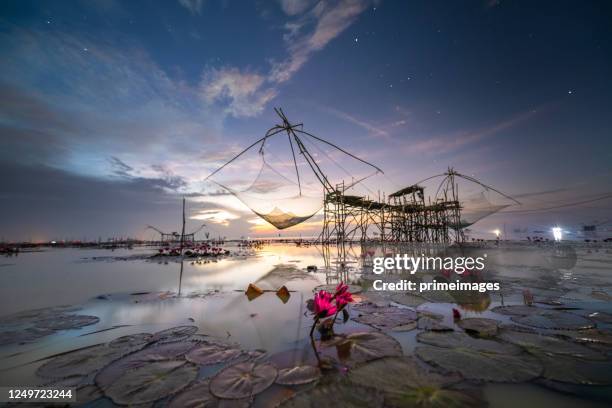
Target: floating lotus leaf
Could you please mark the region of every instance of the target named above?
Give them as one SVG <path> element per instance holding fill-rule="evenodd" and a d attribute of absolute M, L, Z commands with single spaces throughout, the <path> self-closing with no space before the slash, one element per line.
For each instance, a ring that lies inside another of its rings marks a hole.
<path fill-rule="evenodd" d="M 335 406 L 346 408 L 383 408 L 384 396 L 382 392 L 370 388 L 358 387 L 342 384 L 328 384 L 326 385 L 320 385 L 307 391 L 299 393 L 293 398 L 282 404 L 281 407 L 286 408 L 315 408 Z"/>
<path fill-rule="evenodd" d="M 477 335 L 481 337 L 492 337 L 496 335 L 498 331 L 499 322 L 495 320 L 491 319 L 483 318 L 466 318 L 458 321 L 457 325 L 463 329 L 468 333 Z"/>
<path fill-rule="evenodd" d="M 61 330 L 74 329 L 98 323 L 100 319 L 94 316 L 80 315 L 74 315 L 60 314 L 47 317 L 41 320 L 35 322 L 35 326 L 38 328 L 56 330 Z"/>
<path fill-rule="evenodd" d="M 276 384 L 274 384 L 264 391 L 256 396 L 252 405 L 247 405 L 247 407 L 251 406 L 254 408 L 273 408 L 281 406 L 286 401 L 292 398 L 296 395 L 296 389 Z M 244 401 L 246 400 L 220 400 L 224 402 Z M 303 386 L 299 388 L 304 388 L 309 386 Z"/>
<path fill-rule="evenodd" d="M 607 324 L 612 324 L 612 314 L 604 312 L 593 312 L 588 315 L 588 318 L 594 321 Z"/>
<path fill-rule="evenodd" d="M 226 347 L 215 344 L 204 344 L 190 351 L 186 356 L 187 360 L 193 363 L 203 365 L 208 365 L 227 362 L 241 355 L 242 351 L 238 349 Z"/>
<path fill-rule="evenodd" d="M 272 364 L 262 364 L 250 362 L 244 362 L 227 367 L 218 373 L 211 381 L 210 386 L 210 390 L 213 395 L 219 398 L 226 399 L 239 399 L 251 397 L 263 391 L 275 382 L 279 371 Z"/>
<path fill-rule="evenodd" d="M 330 345 L 336 347 L 336 352 L 338 359 L 344 362 L 360 363 L 384 357 L 398 356 L 402 355 L 402 349 L 399 343 L 393 338 L 383 333 L 377 332 L 360 332 L 351 334 L 344 336 L 338 336 L 327 344 L 328 350 Z"/>
<path fill-rule="evenodd" d="M 608 302 L 612 301 L 612 296 L 611 296 L 607 293 L 603 291 L 595 291 L 595 290 L 591 292 L 591 297 L 593 297 L 595 299 L 604 301 Z"/>
<path fill-rule="evenodd" d="M 538 377 L 543 370 L 540 362 L 534 357 L 527 354 L 513 355 L 484 352 L 472 349 L 458 348 L 451 349 L 434 347 L 416 347 L 415 354 L 424 361 L 449 372 L 455 372 L 461 374 L 465 379 L 498 382 L 519 382 L 528 381 Z"/>
<path fill-rule="evenodd" d="M 143 347 L 151 341 L 152 335 L 148 333 L 137 333 L 139 334 L 128 335 L 120 337 L 111 341 L 108 345 L 111 347 L 125 348 L 132 349 L 140 347 Z"/>
<path fill-rule="evenodd" d="M 475 338 L 461 332 L 423 332 L 416 335 L 419 342 L 439 347 L 450 348 L 462 348 L 491 353 L 504 354 L 512 354 L 516 355 L 522 352 L 521 348 L 515 345 L 487 339 Z"/>
<path fill-rule="evenodd" d="M 173 360 L 180 358 L 198 345 L 196 343 L 185 341 L 151 345 L 141 350 L 126 356 L 118 360 L 107 366 L 96 375 L 95 381 L 98 386 L 104 390 L 127 371 L 136 368 L 144 366 L 154 362 Z"/>
<path fill-rule="evenodd" d="M 392 408 L 471 408 L 485 407 L 489 405 L 483 400 L 469 394 L 459 391 L 426 386 L 408 390 L 397 393 L 393 393 L 385 395 L 385 407 Z"/>
<path fill-rule="evenodd" d="M 422 330 L 433 331 L 453 331 L 453 328 L 443 324 L 438 320 L 427 316 L 423 316 L 418 319 L 418 323 L 417 327 Z"/>
<path fill-rule="evenodd" d="M 518 305 L 511 305 L 509 306 L 501 306 L 495 307 L 490 311 L 504 315 L 513 316 L 525 316 L 539 313 L 540 311 L 546 309 L 539 308 L 534 306 Z"/>
<path fill-rule="evenodd" d="M 196 382 L 173 397 L 169 403 L 169 408 L 217 408 L 218 404 L 218 399 L 211 394 L 209 390 L 210 379 L 205 379 Z"/>
<path fill-rule="evenodd" d="M 394 332 L 405 332 L 413 330 L 417 328 L 417 323 L 418 322 L 414 321 L 407 324 L 396 326 L 391 329 Z"/>
<path fill-rule="evenodd" d="M 264 350 L 250 350 L 246 351 L 242 351 L 231 363 L 254 362 L 259 362 L 263 360 L 267 356 L 267 352 Z"/>
<path fill-rule="evenodd" d="M 577 342 L 584 343 L 589 343 L 598 344 L 606 346 L 612 346 L 612 332 L 608 331 L 601 330 L 595 329 L 586 329 L 588 330 L 570 331 L 559 332 L 559 335 L 570 338 Z"/>
<path fill-rule="evenodd" d="M 306 365 L 299 366 L 279 370 L 278 377 L 276 381 L 277 384 L 288 385 L 293 385 L 306 384 L 317 380 L 321 375 L 319 368 L 314 366 Z"/>
<path fill-rule="evenodd" d="M 151 340 L 152 342 L 159 341 L 176 341 L 183 340 L 188 338 L 192 335 L 197 332 L 198 328 L 197 326 L 179 326 L 160 331 L 154 334 Z"/>
<path fill-rule="evenodd" d="M 391 306 L 377 306 L 376 304 L 367 302 L 357 305 L 353 307 L 354 315 L 353 320 L 360 323 L 369 325 L 381 330 L 387 329 L 391 329 L 397 326 L 409 324 L 416 320 L 417 316 L 416 312 L 410 309 Z"/>
<path fill-rule="evenodd" d="M 379 359 L 360 366 L 350 371 L 349 376 L 350 381 L 358 385 L 366 387 L 372 387 L 387 393 L 397 393 L 405 391 L 412 388 L 423 387 L 437 387 L 449 385 L 457 382 L 461 380 L 460 376 L 455 374 L 447 375 L 443 375 L 427 370 L 411 356 L 403 356 L 401 357 L 391 357 Z"/>
<path fill-rule="evenodd" d="M 210 379 L 208 378 L 203 380 L 197 381 L 187 388 L 182 391 L 172 398 L 168 404 L 169 408 L 247 408 L 251 406 L 251 399 L 249 398 L 236 400 L 221 400 L 215 397 L 211 394 L 209 389 L 210 383 Z"/>
<path fill-rule="evenodd" d="M 81 349 L 57 356 L 44 364 L 38 368 L 37 374 L 43 377 L 52 378 L 62 378 L 83 375 L 87 375 L 101 369 L 113 361 L 121 357 L 124 353 L 124 349 L 109 347 L 104 344 L 94 346 Z"/>
<path fill-rule="evenodd" d="M 407 306 L 412 307 L 416 307 L 424 303 L 427 303 L 427 300 L 420 296 L 416 294 L 409 292 L 403 293 L 396 293 L 391 296 L 391 300 L 397 303 Z"/>
<path fill-rule="evenodd" d="M 540 354 L 538 356 L 544 367 L 543 377 L 552 380 L 566 383 L 592 385 L 612 385 L 612 363 L 607 361 L 589 361 L 565 356 Z"/>
<path fill-rule="evenodd" d="M 320 285 L 314 288 L 312 292 L 317 292 L 321 290 L 324 290 L 333 294 L 334 294 L 337 286 L 336 284 L 327 284 L 325 285 Z M 362 292 L 362 287 L 357 285 L 348 285 L 348 290 L 353 294 L 358 294 Z"/>
<path fill-rule="evenodd" d="M 545 329 L 564 330 L 577 330 L 594 328 L 595 324 L 591 321 L 581 316 L 567 312 L 552 310 L 541 310 L 539 313 L 526 316 L 512 316 L 511 319 L 517 323 Z"/>
<path fill-rule="evenodd" d="M 102 391 L 95 385 L 86 385 L 81 387 L 77 388 L 76 393 L 76 400 L 78 401 L 79 405 L 88 403 L 95 400 L 103 397 Z"/>
<path fill-rule="evenodd" d="M 455 299 L 449 292 L 432 290 L 433 291 L 421 291 L 420 294 L 423 298 L 430 302 L 435 303 L 456 303 Z"/>
<path fill-rule="evenodd" d="M 605 360 L 606 358 L 603 354 L 582 345 L 571 342 L 557 337 L 541 335 L 536 333 L 527 333 L 508 330 L 505 330 L 500 333 L 499 337 L 504 340 L 530 350 L 534 349 L 544 353 L 558 354 L 587 359 L 592 360 Z"/>
<path fill-rule="evenodd" d="M 197 367 L 184 361 L 174 361 L 173 360 L 156 362 L 127 371 L 104 391 L 105 395 L 112 399 L 116 404 L 129 405 L 142 404 L 149 403 L 168 396 L 181 390 L 196 378 L 198 371 Z"/>
<path fill-rule="evenodd" d="M 8 331 L 4 331 L 0 332 L 0 346 L 4 345 L 13 344 L 17 343 L 18 344 L 26 343 L 35 341 L 41 338 L 55 333 L 55 330 L 50 329 L 31 327 L 26 329 L 20 330 Z"/>

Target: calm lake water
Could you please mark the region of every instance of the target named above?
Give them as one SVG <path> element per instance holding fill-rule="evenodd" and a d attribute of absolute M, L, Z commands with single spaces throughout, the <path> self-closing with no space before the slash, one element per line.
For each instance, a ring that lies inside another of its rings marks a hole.
<path fill-rule="evenodd" d="M 0 385 L 33 385 L 42 383 L 34 373 L 48 356 L 112 340 L 120 336 L 144 332 L 151 333 L 175 326 L 190 325 L 199 327 L 199 332 L 237 342 L 245 349 L 263 349 L 272 354 L 282 352 L 308 349 L 308 334 L 312 321 L 305 304 L 319 284 L 336 284 L 339 279 L 363 286 L 363 296 L 375 301 L 392 301 L 387 295 L 368 291 L 372 279 L 371 266 L 362 255 L 369 252 L 382 255 L 390 251 L 405 252 L 407 248 L 352 247 L 339 273 L 335 249 L 327 259 L 319 246 L 301 247 L 277 244 L 258 250 L 246 250 L 229 246 L 233 255 L 217 260 L 203 259 L 199 261 L 187 259 L 181 263 L 175 260 L 148 258 L 156 251 L 137 247 L 132 250 L 53 249 L 0 259 L 0 314 L 4 316 L 23 311 L 65 305 L 79 305 L 78 314 L 97 316 L 99 323 L 72 330 L 62 330 L 29 343 L 0 346 Z M 467 300 L 450 298 L 425 301 L 417 309 L 443 315 L 442 323 L 459 330 L 452 318 L 452 308 L 458 308 L 464 317 L 487 317 L 511 324 L 510 316 L 502 316 L 491 311 L 494 306 L 523 303 L 522 288 L 530 288 L 536 297 L 561 299 L 568 304 L 579 305 L 583 314 L 593 312 L 612 313 L 610 300 L 604 297 L 612 293 L 612 250 L 608 247 L 537 248 L 520 245 L 499 248 L 489 243 L 488 247 L 474 249 L 470 254 L 488 254 L 489 279 L 501 281 L 502 293 L 480 294 Z M 498 384 L 484 386 L 484 395 L 492 407 L 537 406 L 606 406 L 605 400 L 612 401 L 609 386 L 573 390 L 574 395 L 558 392 L 534 383 L 516 385 Z M 250 282 L 264 289 L 275 290 L 284 285 L 292 292 L 286 304 L 273 292 L 267 292 L 250 302 L 243 293 Z M 413 354 L 419 329 L 406 332 L 390 333 L 400 343 L 405 354 Z M 353 331 L 372 328 L 349 320 L 336 331 Z M 438 248 L 409 248 L 414 254 L 435 253 Z M 600 329 L 609 330 L 610 322 L 597 324 Z M 317 272 L 306 271 L 309 265 L 317 266 Z M 390 275 L 391 281 L 406 277 Z M 556 287 L 564 287 L 564 292 L 555 293 Z"/>

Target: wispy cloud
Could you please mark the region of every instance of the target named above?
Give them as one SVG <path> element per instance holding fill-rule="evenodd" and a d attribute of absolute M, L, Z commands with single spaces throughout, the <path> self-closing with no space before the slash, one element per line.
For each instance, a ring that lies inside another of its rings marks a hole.
<path fill-rule="evenodd" d="M 273 63 L 269 78 L 271 82 L 280 83 L 287 81 L 309 60 L 314 53 L 322 49 L 351 25 L 358 17 L 364 11 L 373 3 L 369 0 L 341 0 L 339 1 L 320 1 L 317 5 L 296 21 L 289 22 L 285 26 L 287 32 L 285 38 L 289 55 L 286 59 Z"/>
<path fill-rule="evenodd" d="M 264 86 L 265 79 L 262 75 L 246 71 L 242 71 L 237 68 L 226 67 L 221 69 L 213 69 L 205 72 L 201 85 L 202 96 L 205 101 L 210 104 L 224 101 L 227 103 L 226 112 L 236 117 L 249 117 L 257 115 L 261 113 L 267 103 L 276 96 L 277 92 L 274 88 Z"/>
<path fill-rule="evenodd" d="M 277 96 L 279 85 L 291 79 L 308 61 L 316 52 L 321 50 L 354 23 L 358 16 L 372 4 L 372 0 L 358 0 L 320 1 L 314 6 L 312 1 L 285 0 L 280 2 L 281 7 L 286 14 L 293 18 L 284 25 L 284 38 L 287 56 L 272 62 L 268 73 L 259 73 L 230 66 L 219 69 L 210 69 L 204 72 L 201 84 L 203 99 L 210 104 L 214 103 L 225 106 L 225 113 L 235 117 L 250 117 L 258 115 L 265 108 L 266 104 Z"/>
<path fill-rule="evenodd" d="M 201 14 L 203 5 L 204 5 L 205 0 L 178 0 L 179 4 L 185 8 L 193 15 L 197 15 Z"/>
<path fill-rule="evenodd" d="M 531 110 L 518 114 L 508 119 L 487 127 L 474 131 L 457 132 L 451 135 L 443 135 L 415 141 L 405 144 L 405 150 L 414 153 L 434 153 L 438 154 L 450 152 L 475 143 L 521 124 L 527 121 L 536 115 L 541 110 Z"/>
<path fill-rule="evenodd" d="M 311 7 L 312 7 L 316 0 L 278 0 L 282 9 L 287 15 L 292 16 L 297 15 L 302 13 Z"/>
<path fill-rule="evenodd" d="M 334 108 L 326 107 L 322 109 L 328 113 L 339 118 L 348 122 L 356 125 L 366 130 L 368 134 L 376 137 L 389 138 L 389 133 L 382 128 L 367 122 L 347 113 Z M 401 125 L 400 123 L 395 126 Z"/>

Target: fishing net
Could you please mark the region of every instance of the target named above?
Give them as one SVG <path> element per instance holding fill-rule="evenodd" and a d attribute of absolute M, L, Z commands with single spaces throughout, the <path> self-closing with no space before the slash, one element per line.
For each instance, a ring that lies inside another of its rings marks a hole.
<path fill-rule="evenodd" d="M 289 228 L 304 222 L 322 210 L 325 193 L 335 190 L 336 183 L 348 179 L 347 185 L 352 186 L 380 170 L 379 169 L 329 142 L 302 130 L 301 125 L 291 125 L 281 111 L 276 110 L 284 123 L 269 129 L 265 136 L 241 152 L 210 175 L 207 179 L 226 189 L 254 213 L 279 230 Z M 344 176 L 338 177 L 338 168 L 344 172 Z"/>
<path fill-rule="evenodd" d="M 214 182 L 226 189 L 256 214 L 280 230 L 294 226 L 307 220 L 317 213 L 322 207 L 323 202 L 322 187 L 311 184 L 298 183 L 285 176 L 269 164 L 261 155 L 261 166 L 254 180 L 248 187 L 243 189 L 233 187 L 218 181 Z"/>
<path fill-rule="evenodd" d="M 461 229 L 466 228 L 487 217 L 509 206 L 517 203 L 515 200 L 499 191 L 480 182 L 472 177 L 464 175 L 451 171 L 442 175 L 443 179 L 440 183 L 440 176 L 435 176 L 430 179 L 428 183 L 436 191 L 435 200 L 440 201 L 451 201 L 457 197 L 461 211 L 461 215 L 458 225 L 450 225 L 455 229 Z"/>
<path fill-rule="evenodd" d="M 482 191 L 482 192 L 469 196 L 464 199 L 460 198 L 461 213 L 460 228 L 466 228 L 474 224 L 480 220 L 493 214 L 509 206 L 511 204 L 505 204 L 501 203 L 495 204 L 487 197 L 490 192 L 488 191 Z"/>

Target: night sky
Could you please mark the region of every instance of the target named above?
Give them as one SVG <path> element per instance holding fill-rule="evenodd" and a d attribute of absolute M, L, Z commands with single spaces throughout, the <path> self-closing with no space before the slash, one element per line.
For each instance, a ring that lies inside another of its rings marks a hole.
<path fill-rule="evenodd" d="M 547 230 L 558 224 L 572 232 L 587 224 L 609 225 L 612 214 L 612 3 L 605 1 L 323 1 L 301 0 L 259 1 L 45 1 L 5 0 L 0 3 L 0 144 L 0 240 L 98 239 L 116 236 L 155 237 L 146 227 L 149 223 L 170 231 L 179 229 L 181 196 L 189 196 L 189 230 L 206 221 L 212 233 L 233 237 L 275 232 L 263 226 L 234 198 L 202 179 L 278 122 L 272 107 L 282 107 L 291 120 L 304 123 L 305 128 L 382 167 L 386 176 L 369 187 L 390 192 L 452 167 L 516 197 L 522 202 L 474 225 L 472 229 L 485 235 L 505 224 L 509 231 Z M 317 231 L 316 219 L 292 232 Z"/>

